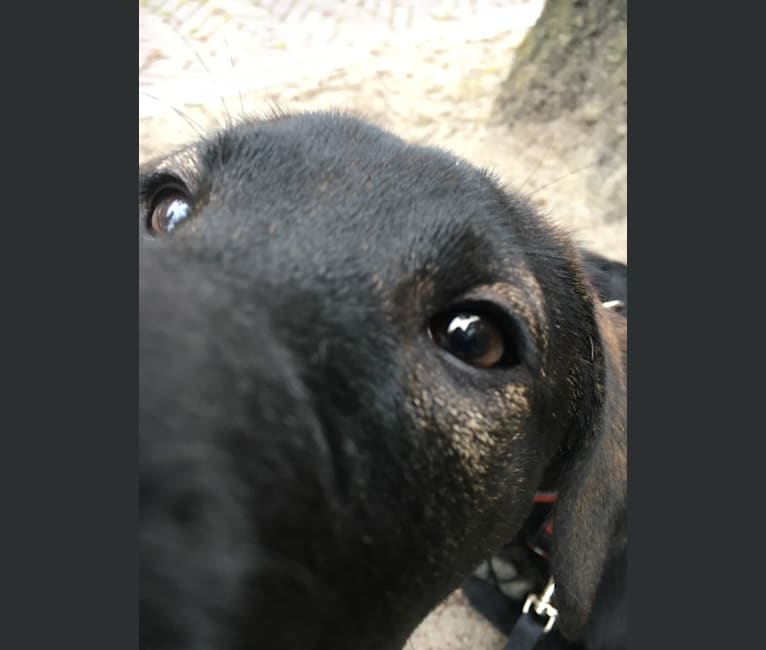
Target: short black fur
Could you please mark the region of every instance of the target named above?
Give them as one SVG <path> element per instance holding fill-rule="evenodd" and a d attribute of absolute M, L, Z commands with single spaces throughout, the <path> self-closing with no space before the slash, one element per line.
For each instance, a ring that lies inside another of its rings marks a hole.
<path fill-rule="evenodd" d="M 608 557 L 624 543 L 624 362 L 621 327 L 599 304 L 612 285 L 594 257 L 583 257 L 564 235 L 486 173 L 440 150 L 414 146 L 357 118 L 337 113 L 282 115 L 238 125 L 141 168 L 139 181 L 140 297 L 140 571 L 141 647 L 145 650 L 231 650 L 248 648 L 398 650 L 421 619 L 469 575 L 483 558 L 516 535 L 549 466 L 559 462 L 562 497 L 557 509 L 557 534 L 574 545 L 556 549 L 552 565 L 561 595 L 561 628 L 567 637 L 591 639 L 599 623 L 589 615 Z M 483 372 L 446 358 L 428 337 L 428 319 L 478 292 L 509 313 L 534 355 L 517 366 Z M 172 234 L 146 232 L 152 196 L 167 180 L 188 190 L 192 213 Z"/>

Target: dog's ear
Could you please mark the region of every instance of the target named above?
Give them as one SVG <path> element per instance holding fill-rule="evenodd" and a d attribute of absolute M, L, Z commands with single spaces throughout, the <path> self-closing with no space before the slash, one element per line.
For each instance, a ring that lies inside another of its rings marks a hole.
<path fill-rule="evenodd" d="M 553 546 L 551 554 L 551 567 L 556 586 L 554 601 L 559 610 L 559 627 L 565 638 L 576 639 L 581 636 L 588 619 L 605 567 L 618 539 L 627 534 L 627 475 L 626 392 L 627 322 L 625 318 L 606 309 L 596 300 L 595 311 L 604 369 L 595 385 L 596 398 L 592 413 L 585 414 L 578 426 L 582 430 L 573 432 L 571 447 L 567 452 L 559 482 L 559 496 L 553 512 Z"/>
<path fill-rule="evenodd" d="M 611 260 L 597 253 L 585 250 L 580 253 L 587 278 L 603 302 L 621 301 L 618 311 L 627 317 L 627 265 L 621 262 Z"/>

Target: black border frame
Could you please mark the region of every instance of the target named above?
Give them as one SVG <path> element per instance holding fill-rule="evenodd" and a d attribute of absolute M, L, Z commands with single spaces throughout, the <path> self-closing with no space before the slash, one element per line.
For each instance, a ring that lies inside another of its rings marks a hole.
<path fill-rule="evenodd" d="M 749 498 L 757 489 L 751 479 L 760 475 L 757 452 L 746 461 L 736 433 L 756 430 L 742 421 L 742 398 L 735 404 L 727 392 L 747 391 L 738 363 L 749 355 L 749 343 L 735 341 L 749 317 L 732 308 L 747 277 L 727 278 L 725 272 L 741 268 L 746 242 L 733 219 L 741 209 L 748 217 L 752 208 L 739 208 L 743 178 L 727 188 L 726 166 L 737 176 L 746 165 L 730 150 L 748 107 L 742 103 L 735 79 L 760 79 L 758 71 L 745 69 L 753 56 L 748 46 L 758 41 L 761 22 L 732 7 L 631 2 L 629 7 L 628 238 L 630 274 L 629 377 L 629 633 L 631 649 L 760 647 L 763 643 L 749 640 L 760 620 L 755 608 L 763 599 L 749 594 L 760 586 L 750 566 L 757 548 L 752 525 L 757 505 Z M 749 125 L 762 120 L 763 108 Z M 750 142 L 750 132 L 738 142 Z"/>
<path fill-rule="evenodd" d="M 137 143 L 137 4 L 91 2 L 3 7 L 5 59 L 4 72 L 5 173 L 2 248 L 4 369 L 0 461 L 2 481 L 2 540 L 0 648 L 136 649 L 138 645 L 138 480 L 137 244 L 135 222 Z"/>
<path fill-rule="evenodd" d="M 3 235 L 3 330 L 5 336 L 2 467 L 3 556 L 0 589 L 6 596 L 0 629 L 0 648 L 69 647 L 117 650 L 138 647 L 137 322 L 135 207 L 137 147 L 137 5 L 90 3 L 5 8 L 6 39 L 6 177 Z M 727 222 L 737 214 L 758 215 L 761 205 L 739 207 L 746 189 L 760 191 L 741 176 L 716 197 L 732 144 L 749 143 L 743 129 L 761 122 L 763 111 L 739 101 L 733 73 L 759 60 L 747 47 L 758 39 L 759 20 L 717 8 L 632 2 L 629 11 L 629 245 L 631 314 L 629 387 L 630 471 L 630 647 L 731 648 L 759 646 L 742 637 L 760 620 L 747 590 L 758 542 L 743 527 L 753 519 L 760 456 L 743 454 L 735 433 L 758 434 L 763 425 L 750 425 L 739 407 L 753 392 L 728 362 L 748 353 L 731 314 L 746 322 L 752 314 L 738 315 L 736 291 L 745 278 L 722 280 L 724 269 L 742 269 L 750 232 Z M 742 391 L 737 404 L 725 402 L 721 383 Z"/>

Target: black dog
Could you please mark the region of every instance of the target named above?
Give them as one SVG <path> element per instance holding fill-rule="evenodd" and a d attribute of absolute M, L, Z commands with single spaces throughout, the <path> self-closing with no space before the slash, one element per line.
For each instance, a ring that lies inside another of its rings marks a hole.
<path fill-rule="evenodd" d="M 611 277 L 597 257 L 584 259 L 568 239 L 485 173 L 439 150 L 413 146 L 361 120 L 337 114 L 307 114 L 275 118 L 237 126 L 149 165 L 140 171 L 140 637 L 143 650 L 323 649 L 398 650 L 419 621 L 487 556 L 521 530 L 539 486 L 554 482 L 557 491 L 551 564 L 561 633 L 568 639 L 584 639 L 612 615 L 596 593 L 610 558 L 621 556 L 626 543 L 625 318 L 600 306 Z M 622 599 L 622 578 L 613 597 Z"/>

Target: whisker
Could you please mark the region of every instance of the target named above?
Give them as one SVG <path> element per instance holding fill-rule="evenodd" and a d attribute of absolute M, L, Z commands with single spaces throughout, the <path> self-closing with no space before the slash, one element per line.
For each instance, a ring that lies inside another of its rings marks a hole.
<path fill-rule="evenodd" d="M 528 198 L 556 183 L 595 165 L 599 162 L 595 160 L 589 163 L 556 178 L 547 183 L 535 188 L 526 194 Z"/>
<path fill-rule="evenodd" d="M 196 131 L 199 136 L 203 138 L 206 137 L 206 131 L 201 125 L 166 100 L 165 100 L 145 91 L 141 91 L 142 94 L 165 105 L 171 109 L 183 119 L 185 120 L 190 127 Z"/>
<path fill-rule="evenodd" d="M 550 149 L 547 149 L 546 151 L 532 170 L 524 179 L 518 188 L 519 192 L 524 186 L 533 176 L 550 154 Z M 532 139 L 532 140 L 523 146 L 523 151 L 528 151 L 541 139 L 545 132 L 544 130 L 540 130 Z"/>
<path fill-rule="evenodd" d="M 517 189 L 521 191 L 526 184 L 542 166 L 544 162 L 548 159 L 554 148 L 548 147 L 546 152 L 532 169 L 532 171 L 526 176 Z M 591 137 L 585 137 L 567 146 L 556 150 L 557 154 L 561 155 L 580 148 L 582 145 L 587 144 L 591 141 Z M 542 128 L 529 144 L 524 147 L 524 150 L 528 150 L 533 146 L 546 134 L 546 130 Z M 580 171 L 583 169 L 579 169 L 575 171 Z M 537 190 L 533 190 L 535 193 Z"/>
<path fill-rule="evenodd" d="M 240 108 L 241 112 L 240 115 L 241 119 L 245 119 L 245 113 L 242 94 L 241 87 L 237 79 L 232 53 L 225 35 L 224 33 L 223 38 L 229 57 L 232 73 L 234 77 L 237 88 L 240 104 Z"/>
<path fill-rule="evenodd" d="M 546 151 L 532 170 L 524 179 L 521 184 L 517 187 L 517 191 L 521 191 L 526 184 L 542 166 L 544 162 L 550 158 L 551 153 L 555 152 L 559 155 L 565 154 L 578 149 L 584 145 L 590 143 L 590 138 L 586 137 L 560 149 L 555 149 L 552 147 L 548 147 Z M 526 148 L 528 149 L 536 143 L 542 137 L 543 133 L 539 133 Z"/>
<path fill-rule="evenodd" d="M 548 158 L 550 154 L 550 149 L 548 149 L 544 155 L 539 159 L 538 163 L 534 166 L 530 172 L 523 180 L 519 186 L 517 191 L 521 192 L 521 191 L 528 181 L 529 182 L 536 172 L 540 169 L 543 164 Z"/>
<path fill-rule="evenodd" d="M 184 35 L 177 31 L 178 35 L 194 54 L 199 62 L 208 74 L 213 82 L 215 82 L 215 77 L 209 67 L 205 63 L 198 51 Z M 224 126 L 232 126 L 232 117 L 227 105 L 223 96 L 219 95 L 224 111 L 225 122 Z"/>

